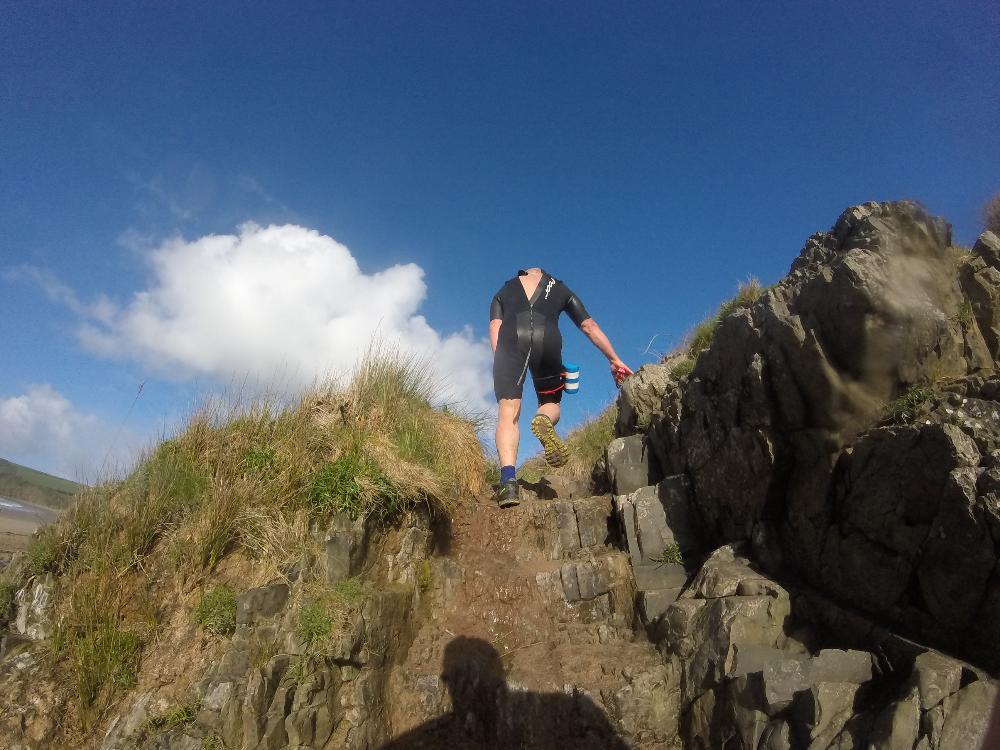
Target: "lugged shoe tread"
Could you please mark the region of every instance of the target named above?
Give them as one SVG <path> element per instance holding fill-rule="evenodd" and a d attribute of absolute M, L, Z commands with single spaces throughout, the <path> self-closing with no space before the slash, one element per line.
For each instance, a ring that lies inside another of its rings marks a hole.
<path fill-rule="evenodd" d="M 557 468 L 565 465 L 569 459 L 569 448 L 559 437 L 551 421 L 547 416 L 539 414 L 532 419 L 530 427 L 532 432 L 542 445 L 546 462 L 552 467 Z"/>

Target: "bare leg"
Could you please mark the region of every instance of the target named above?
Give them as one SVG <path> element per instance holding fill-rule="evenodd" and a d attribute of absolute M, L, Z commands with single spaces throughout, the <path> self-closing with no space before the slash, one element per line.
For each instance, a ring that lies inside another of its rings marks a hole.
<path fill-rule="evenodd" d="M 498 419 L 496 431 L 496 444 L 499 460 L 501 466 L 516 465 L 519 440 L 519 428 L 518 421 L 520 416 L 521 404 L 521 399 L 501 399 L 499 402 Z"/>
<path fill-rule="evenodd" d="M 537 412 L 539 414 L 543 414 L 549 418 L 553 425 L 557 424 L 560 418 L 561 413 L 560 404 L 556 403 L 547 403 L 539 405 Z"/>

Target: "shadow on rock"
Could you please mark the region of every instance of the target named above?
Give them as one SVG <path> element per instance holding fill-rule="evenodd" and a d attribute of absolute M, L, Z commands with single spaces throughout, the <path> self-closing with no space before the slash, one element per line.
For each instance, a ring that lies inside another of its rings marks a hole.
<path fill-rule="evenodd" d="M 614 730 L 604 713 L 590 698 L 578 693 L 569 694 L 520 692 L 509 688 L 500 656 L 490 644 L 480 639 L 459 636 L 450 642 L 444 652 L 441 677 L 451 694 L 452 712 L 418 727 L 384 744 L 381 750 L 417 750 L 445 748 L 453 750 L 530 748 L 540 750 L 575 748 L 582 750 L 627 750 L 627 746 Z"/>

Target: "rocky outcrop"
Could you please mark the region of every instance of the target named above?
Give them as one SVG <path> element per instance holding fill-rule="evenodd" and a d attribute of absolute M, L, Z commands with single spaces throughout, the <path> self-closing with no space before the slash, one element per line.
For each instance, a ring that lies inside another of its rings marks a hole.
<path fill-rule="evenodd" d="M 706 537 L 715 543 L 752 543 L 756 560 L 779 576 L 795 576 L 903 632 L 957 652 L 993 669 L 1000 668 L 1000 638 L 995 630 L 1000 604 L 996 496 L 991 477 L 996 458 L 1000 383 L 991 375 L 998 352 L 994 321 L 1000 276 L 996 237 L 984 235 L 969 258 L 957 260 L 950 248 L 950 226 L 911 203 L 868 204 L 847 210 L 831 231 L 812 236 L 786 277 L 752 306 L 727 316 L 681 388 L 667 393 L 645 439 L 657 471 L 689 481 L 692 503 Z M 904 409 L 905 425 L 880 426 L 891 403 L 902 396 L 904 401 L 932 402 L 918 422 Z M 924 398 L 917 387 L 938 389 L 935 399 Z"/>
<path fill-rule="evenodd" d="M 710 749 L 722 747 L 772 750 L 798 748 L 879 748 L 887 749 L 993 747 L 1000 741 L 997 683 L 965 663 L 909 643 L 909 649 L 884 643 L 877 653 L 850 648 L 817 648 L 817 642 L 839 639 L 837 634 L 822 632 L 800 614 L 811 609 L 798 600 L 812 595 L 792 592 L 756 570 L 738 548 L 727 546 L 712 552 L 683 596 L 668 609 L 661 644 L 682 662 L 683 735 L 686 747 Z M 825 605 L 814 599 L 812 607 Z"/>

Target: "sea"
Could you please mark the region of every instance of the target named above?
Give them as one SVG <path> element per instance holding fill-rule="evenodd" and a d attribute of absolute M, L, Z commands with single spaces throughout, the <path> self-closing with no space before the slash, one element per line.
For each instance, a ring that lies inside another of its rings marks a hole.
<path fill-rule="evenodd" d="M 5 514 L 16 515 L 24 517 L 32 517 L 38 520 L 39 523 L 49 523 L 58 516 L 58 512 L 52 509 L 37 506 L 8 497 L 0 496 L 0 514 Z"/>

